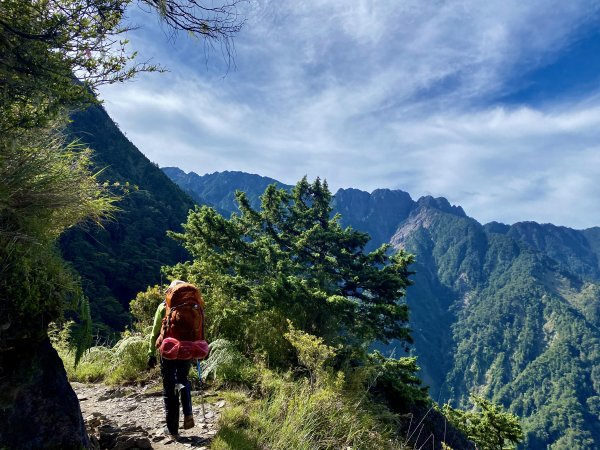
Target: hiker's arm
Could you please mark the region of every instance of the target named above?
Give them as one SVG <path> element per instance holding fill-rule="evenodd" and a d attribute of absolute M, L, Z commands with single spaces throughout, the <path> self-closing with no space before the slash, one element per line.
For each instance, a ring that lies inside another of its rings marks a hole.
<path fill-rule="evenodd" d="M 155 344 L 161 330 L 163 315 L 164 317 L 165 307 L 164 303 L 161 303 L 158 307 L 155 313 L 152 331 L 149 343 L 148 350 L 148 356 L 150 357 L 155 356 L 156 350 Z"/>

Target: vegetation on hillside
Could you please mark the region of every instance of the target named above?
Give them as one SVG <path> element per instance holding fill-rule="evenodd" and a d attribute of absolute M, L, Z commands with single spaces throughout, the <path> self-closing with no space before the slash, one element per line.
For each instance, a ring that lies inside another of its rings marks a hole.
<path fill-rule="evenodd" d="M 301 329 L 323 338 L 328 345 L 341 345 L 348 358 L 369 343 L 394 339 L 410 342 L 407 325 L 408 313 L 406 305 L 400 301 L 409 282 L 409 266 L 413 257 L 401 251 L 390 255 L 386 245 L 370 253 L 363 253 L 369 235 L 350 229 L 342 229 L 338 216 L 331 217 L 331 197 L 326 184 L 317 180 L 311 185 L 304 178 L 290 193 L 271 185 L 262 196 L 262 207 L 259 211 L 252 209 L 244 193 L 237 194 L 241 213 L 227 220 L 210 207 L 200 207 L 190 215 L 182 233 L 172 233 L 194 257 L 192 262 L 177 265 L 166 271 L 170 277 L 186 279 L 200 286 L 209 300 L 209 308 L 228 310 L 228 315 L 220 321 L 212 321 L 210 326 L 214 334 L 261 352 L 275 364 L 288 361 L 290 348 L 283 340 L 288 320 Z M 248 324 L 240 331 L 239 323 Z"/>
<path fill-rule="evenodd" d="M 427 299 L 428 309 L 422 312 L 420 304 L 411 304 L 416 327 L 425 331 L 415 336 L 422 366 L 435 369 L 443 359 L 446 369 L 438 372 L 429 371 L 435 378 L 435 395 L 467 408 L 470 393 L 477 393 L 504 405 L 513 413 L 523 418 L 524 447 L 530 449 L 562 448 L 591 449 L 600 441 L 600 429 L 596 407 L 600 384 L 598 364 L 600 352 L 600 337 L 592 308 L 600 302 L 593 283 L 585 282 L 576 275 L 565 271 L 566 261 L 558 263 L 531 246 L 529 242 L 520 242 L 503 232 L 488 232 L 474 220 L 430 209 L 421 218 L 415 229 L 403 242 L 403 247 L 420 255 L 414 269 L 422 274 L 409 293 L 411 299 Z M 418 324 L 427 317 L 439 317 L 440 333 L 447 337 L 442 351 L 421 344 L 431 333 Z M 577 273 L 584 273 L 582 263 L 574 266 Z M 549 245 L 557 239 L 549 236 L 545 242 Z M 580 261 L 589 260 L 587 251 Z"/>
<path fill-rule="evenodd" d="M 191 212 L 183 233 L 174 233 L 194 257 L 192 261 L 165 269 L 172 277 L 185 278 L 201 286 L 207 305 L 208 338 L 211 342 L 211 355 L 203 364 L 204 381 L 221 388 L 233 403 L 224 413 L 212 447 L 219 449 L 262 448 L 326 449 L 331 448 L 411 448 L 421 439 L 439 442 L 447 429 L 446 448 L 468 448 L 467 441 L 455 433 L 452 422 L 481 445 L 509 418 L 515 434 L 519 431 L 517 419 L 493 406 L 493 414 L 452 410 L 452 421 L 439 416 L 437 427 L 422 424 L 428 414 L 438 414 L 416 374 L 419 370 L 414 357 L 389 358 L 376 351 L 370 352 L 371 344 L 377 340 L 398 339 L 408 344 L 407 310 L 402 298 L 409 282 L 411 256 L 402 251 L 390 256 L 387 245 L 367 254 L 363 251 L 369 236 L 339 225 L 339 216 L 331 216 L 330 194 L 326 184 L 317 179 L 312 185 L 303 178 L 291 192 L 271 186 L 263 193 L 261 210 L 251 209 L 243 193 L 237 193 L 241 213 L 227 220 L 206 206 Z M 136 320 L 133 332 L 127 332 L 114 347 L 92 347 L 77 367 L 69 367 L 71 379 L 113 383 L 141 381 L 157 374 L 143 370 L 150 326 L 155 309 L 162 300 L 164 287 L 155 286 L 139 293 L 130 308 Z M 71 357 L 60 338 L 54 338 L 66 362 Z M 69 331 L 56 331 L 56 336 Z"/>
<path fill-rule="evenodd" d="M 60 245 L 63 255 L 81 275 L 84 293 L 90 298 L 92 318 L 94 322 L 94 334 L 105 339 L 129 326 L 132 320 L 127 308 L 132 298 L 148 286 L 161 282 L 161 266 L 174 264 L 187 258 L 187 253 L 171 239 L 167 237 L 166 230 L 179 230 L 193 204 L 192 200 L 182 192 L 124 136 L 101 106 L 95 106 L 73 115 L 68 130 L 69 135 L 94 148 L 93 167 L 99 171 L 97 178 L 103 183 L 118 184 L 127 188 L 127 194 L 123 195 L 118 205 L 119 209 L 111 220 L 104 223 L 102 227 L 79 227 L 61 235 Z"/>
<path fill-rule="evenodd" d="M 549 445 L 591 448 L 600 440 L 600 431 L 597 426 L 598 322 L 600 315 L 600 283 L 596 276 L 599 250 L 598 228 L 580 231 L 529 222 L 511 226 L 494 223 L 483 226 L 443 200 L 427 198 L 412 203 L 398 191 L 366 192 L 349 189 L 335 195 L 334 210 L 342 212 L 341 223 L 359 230 L 368 230 L 375 239 L 365 248 L 374 248 L 390 239 L 396 226 L 401 225 L 393 241 L 419 256 L 412 267 L 414 285 L 408 288 L 407 301 L 410 305 L 412 334 L 415 341 L 414 351 L 419 357 L 420 375 L 431 390 L 434 398 L 467 408 L 471 392 L 482 394 L 510 408 L 512 412 L 524 417 L 526 448 L 545 448 Z M 222 173 L 221 197 L 232 196 L 236 184 Z M 554 357 L 561 362 L 552 365 Z"/>

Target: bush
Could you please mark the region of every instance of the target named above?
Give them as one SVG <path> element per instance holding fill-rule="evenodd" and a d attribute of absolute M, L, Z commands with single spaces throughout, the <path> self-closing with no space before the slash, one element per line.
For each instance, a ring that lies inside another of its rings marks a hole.
<path fill-rule="evenodd" d="M 393 405 L 396 411 L 404 413 L 408 411 L 413 404 L 417 403 L 423 404 L 429 402 L 428 387 L 421 387 L 421 380 L 415 375 L 419 370 L 414 357 L 390 358 L 383 356 L 380 352 L 376 351 L 368 356 L 368 362 L 366 369 L 372 379 L 372 391 L 383 398 L 389 405 Z"/>
<path fill-rule="evenodd" d="M 135 299 L 130 302 L 130 311 L 135 319 L 134 326 L 135 330 L 142 332 L 153 325 L 154 316 L 158 306 L 164 299 L 163 287 L 157 285 L 150 287 L 148 287 L 146 291 L 138 293 Z"/>
<path fill-rule="evenodd" d="M 202 366 L 203 378 L 208 379 L 211 375 L 213 380 L 223 384 L 236 384 L 251 387 L 256 383 L 257 375 L 257 370 L 250 360 L 243 355 L 231 342 L 224 339 L 219 339 L 209 344 L 210 353 L 208 358 L 202 362 Z"/>
<path fill-rule="evenodd" d="M 112 370 L 108 375 L 107 382 L 114 384 L 121 383 L 125 381 L 136 381 L 147 377 L 146 373 L 148 340 L 140 334 L 137 334 L 126 337 L 118 342 L 112 350 L 112 361 L 113 363 Z"/>
<path fill-rule="evenodd" d="M 146 371 L 148 338 L 139 333 L 126 333 L 113 347 L 103 346 L 94 346 L 85 352 L 76 366 L 74 351 L 66 344 L 72 325 L 68 323 L 63 329 L 59 330 L 55 328 L 51 330 L 50 335 L 54 346 L 62 359 L 70 381 L 89 382 L 98 382 L 102 381 L 111 384 L 119 384 L 147 379 L 152 374 Z"/>
<path fill-rule="evenodd" d="M 470 399 L 475 408 L 470 411 L 464 411 L 453 408 L 447 404 L 443 406 L 442 411 L 453 425 L 462 430 L 471 439 L 477 444 L 477 447 L 483 450 L 497 450 L 514 449 L 523 440 L 524 436 L 518 418 L 512 414 L 504 411 L 500 406 L 496 405 L 480 396 L 471 395 Z"/>

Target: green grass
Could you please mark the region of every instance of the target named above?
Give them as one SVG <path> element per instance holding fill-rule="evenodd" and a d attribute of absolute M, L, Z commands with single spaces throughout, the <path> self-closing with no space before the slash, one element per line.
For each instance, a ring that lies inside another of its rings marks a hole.
<path fill-rule="evenodd" d="M 227 391 L 228 402 L 219 421 L 219 430 L 212 444 L 212 449 L 223 450 L 267 448 L 273 450 L 287 450 L 291 448 L 299 450 L 326 449 L 374 449 L 390 450 L 407 448 L 404 441 L 392 431 L 397 428 L 395 418 L 379 405 L 373 405 L 364 393 L 345 391 L 342 383 L 312 384 L 305 378 L 295 380 L 289 375 L 281 375 L 262 368 L 259 383 L 252 395 L 238 391 Z"/>
<path fill-rule="evenodd" d="M 54 345 L 63 361 L 69 380 L 88 383 L 101 382 L 112 385 L 123 384 L 147 380 L 156 376 L 157 369 L 146 371 L 147 359 L 147 338 L 140 333 L 126 334 L 114 347 L 98 346 L 90 348 L 81 358 L 78 365 L 74 365 L 74 352 L 67 346 L 63 344 L 58 340 L 53 340 Z"/>

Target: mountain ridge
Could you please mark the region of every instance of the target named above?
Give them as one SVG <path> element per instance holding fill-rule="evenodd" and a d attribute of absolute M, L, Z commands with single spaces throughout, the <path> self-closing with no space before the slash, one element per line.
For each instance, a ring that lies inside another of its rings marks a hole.
<path fill-rule="evenodd" d="M 368 250 L 387 242 L 417 255 L 414 269 L 414 285 L 408 288 L 407 301 L 410 309 L 414 351 L 419 357 L 423 380 L 430 386 L 433 399 L 465 405 L 468 394 L 475 392 L 500 402 L 523 419 L 526 433 L 524 448 L 539 449 L 592 449 L 600 445 L 600 280 L 598 268 L 600 227 L 580 230 L 526 221 L 510 225 L 493 222 L 483 225 L 467 215 L 460 206 L 452 205 L 444 198 L 422 197 L 415 202 L 406 191 L 378 189 L 370 193 L 353 188 L 337 190 L 333 199 L 334 212 L 342 213 L 342 225 L 368 232 L 372 238 Z"/>
<path fill-rule="evenodd" d="M 115 330 L 120 330 L 132 322 L 128 313 L 129 302 L 149 285 L 157 284 L 161 281 L 160 266 L 177 263 L 187 257 L 187 252 L 165 234 L 167 230 L 179 230 L 194 202 L 154 164 L 136 148 L 117 127 L 102 106 L 95 105 L 72 115 L 66 134 L 93 149 L 93 168 L 100 183 L 118 184 L 117 193 L 121 198 L 116 205 L 120 210 L 100 227 L 96 226 L 77 227 L 65 233 L 60 240 L 60 248 L 66 260 L 70 262 L 80 275 L 85 294 L 90 298 L 90 305 L 96 331 L 105 338 Z"/>

